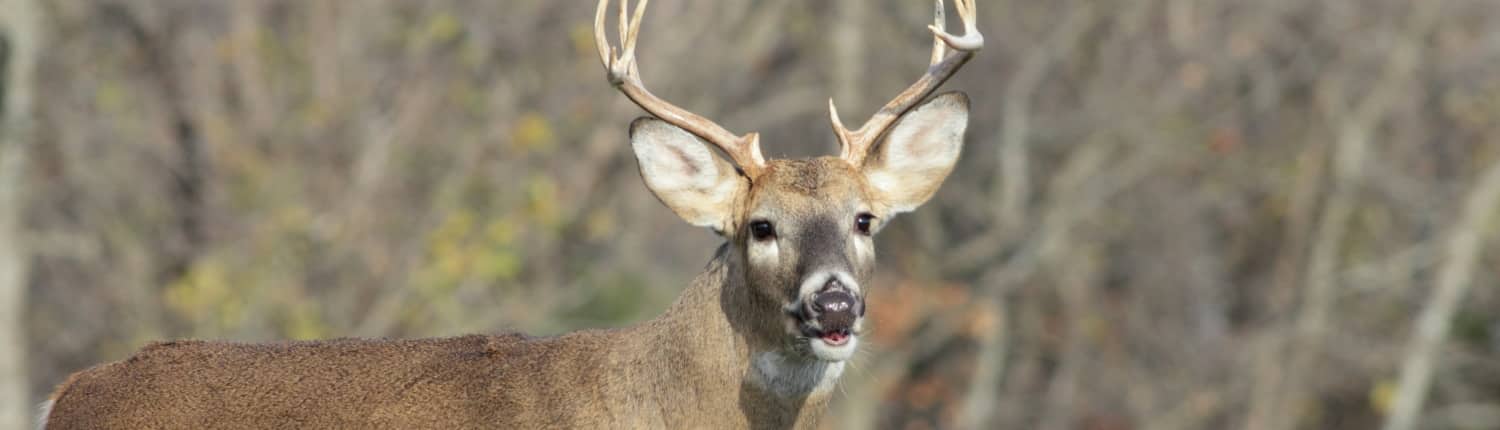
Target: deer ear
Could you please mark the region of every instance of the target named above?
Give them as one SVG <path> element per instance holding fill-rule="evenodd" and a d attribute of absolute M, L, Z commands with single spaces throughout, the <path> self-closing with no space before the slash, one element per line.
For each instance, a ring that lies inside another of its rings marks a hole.
<path fill-rule="evenodd" d="M 949 92 L 937 96 L 903 115 L 887 134 L 882 143 L 873 146 L 860 169 L 877 194 L 876 198 L 892 214 L 911 211 L 930 198 L 953 168 L 959 156 L 968 117 L 968 97 L 961 92 Z"/>
<path fill-rule="evenodd" d="M 748 181 L 730 164 L 713 153 L 703 140 L 677 127 L 656 119 L 642 117 L 631 123 L 630 138 L 644 182 L 657 198 L 690 224 L 713 229 L 722 232 L 728 226 L 735 202 L 748 188 Z"/>

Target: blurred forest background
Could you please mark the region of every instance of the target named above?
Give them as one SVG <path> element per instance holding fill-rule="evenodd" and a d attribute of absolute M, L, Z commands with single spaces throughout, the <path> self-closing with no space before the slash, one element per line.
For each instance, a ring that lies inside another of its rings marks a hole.
<path fill-rule="evenodd" d="M 975 100 L 964 157 L 936 198 L 916 213 L 902 217 L 877 240 L 882 265 L 872 292 L 873 344 L 846 377 L 827 428 L 1226 429 L 1500 429 L 1500 154 L 1500 4 L 1490 0 L 1030 0 L 984 0 L 978 5 L 987 46 L 949 85 Z M 190 1 L 0 0 L 0 370 L 0 428 L 21 428 L 50 389 L 72 371 L 125 356 L 152 339 L 188 337 L 257 340 L 366 336 L 418 337 L 518 330 L 533 334 L 628 324 L 659 313 L 708 260 L 719 239 L 678 220 L 643 187 L 626 143 L 626 124 L 643 113 L 607 84 L 592 43 L 592 1 Z M 647 16 L 640 44 L 644 80 L 658 94 L 740 132 L 760 130 L 768 157 L 832 154 L 834 146 L 824 107 L 829 96 L 857 123 L 921 73 L 928 58 L 931 4 L 925 1 L 656 1 Z"/>

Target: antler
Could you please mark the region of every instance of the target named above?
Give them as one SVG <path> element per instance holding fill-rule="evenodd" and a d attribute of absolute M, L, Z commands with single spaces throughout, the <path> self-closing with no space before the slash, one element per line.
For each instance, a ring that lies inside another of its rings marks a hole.
<path fill-rule="evenodd" d="M 976 26 L 976 7 L 973 0 L 954 0 L 964 27 L 964 36 L 955 36 L 946 32 L 943 0 L 936 0 L 934 24 L 928 27 L 934 36 L 933 49 L 929 68 L 924 75 L 885 105 L 857 130 L 850 131 L 843 125 L 832 99 L 828 100 L 832 126 L 841 146 L 841 157 L 856 166 L 861 165 L 870 148 L 900 116 L 936 90 L 983 47 L 984 41 Z M 949 47 L 953 52 L 945 52 Z"/>
<path fill-rule="evenodd" d="M 607 40 L 605 32 L 606 11 L 610 0 L 599 0 L 594 26 L 595 40 L 601 61 L 606 69 L 608 80 L 631 100 L 645 110 L 660 119 L 683 129 L 715 145 L 728 154 L 746 176 L 753 179 L 765 169 L 765 162 L 759 148 L 758 133 L 753 133 L 737 136 L 710 120 L 667 102 L 649 92 L 642 83 L 636 61 L 634 51 L 644 11 L 649 0 L 641 0 L 634 10 L 633 17 L 627 17 L 629 0 L 622 0 L 619 9 L 619 38 L 624 50 L 617 53 Z"/>

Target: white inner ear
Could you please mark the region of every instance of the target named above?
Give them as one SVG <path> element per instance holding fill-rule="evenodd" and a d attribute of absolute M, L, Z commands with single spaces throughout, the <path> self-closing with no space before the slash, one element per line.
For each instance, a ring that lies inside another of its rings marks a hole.
<path fill-rule="evenodd" d="M 643 119 L 632 125 L 632 145 L 640 167 L 641 174 L 649 189 L 665 204 L 685 220 L 694 225 L 719 229 L 724 229 L 733 203 L 746 184 L 732 166 L 720 159 L 696 136 L 659 120 Z"/>
<path fill-rule="evenodd" d="M 868 182 L 881 193 L 882 202 L 893 213 L 911 211 L 930 198 L 955 164 L 960 153 L 967 122 L 967 99 L 960 93 L 947 93 L 939 96 L 903 116 L 867 161 L 863 169 Z"/>

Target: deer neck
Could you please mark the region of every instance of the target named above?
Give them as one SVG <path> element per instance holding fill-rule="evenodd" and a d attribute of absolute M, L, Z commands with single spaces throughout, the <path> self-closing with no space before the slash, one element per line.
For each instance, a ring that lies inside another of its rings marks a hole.
<path fill-rule="evenodd" d="M 743 259 L 730 244 L 724 244 L 702 272 L 663 315 L 641 326 L 654 341 L 649 345 L 639 345 L 647 362 L 661 364 L 665 367 L 651 373 L 667 380 L 651 381 L 661 387 L 671 387 L 690 404 L 716 400 L 730 402 L 753 421 L 764 419 L 771 423 L 803 425 L 812 422 L 823 410 L 834 385 L 844 368 L 844 363 L 831 363 L 793 352 L 785 335 L 779 305 L 755 294 L 745 282 Z M 723 396 L 704 395 L 726 389 L 733 391 Z"/>

